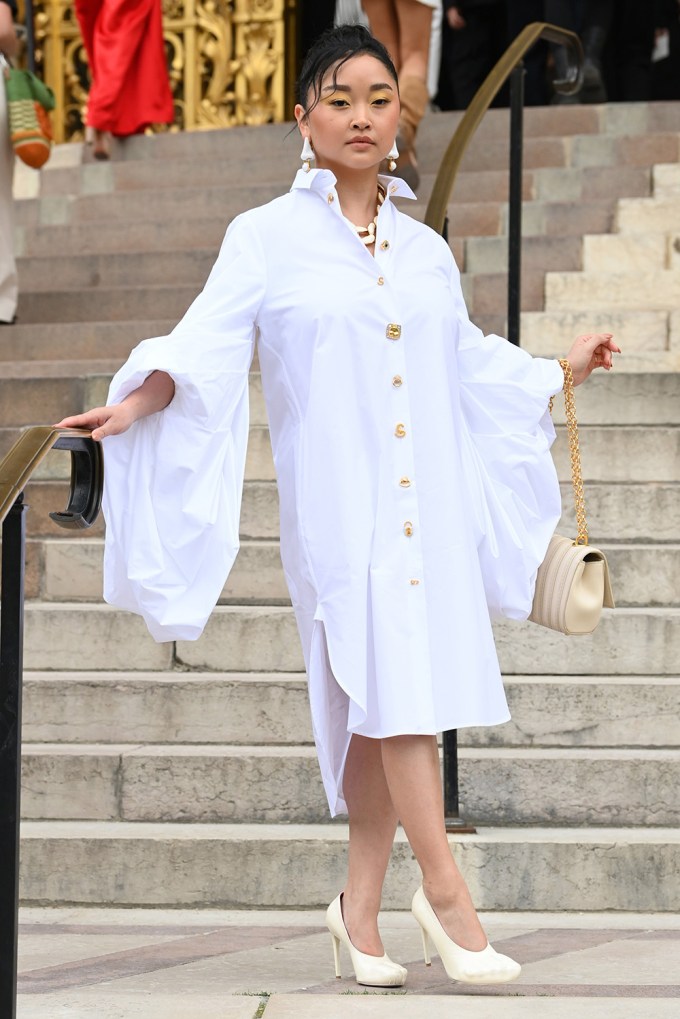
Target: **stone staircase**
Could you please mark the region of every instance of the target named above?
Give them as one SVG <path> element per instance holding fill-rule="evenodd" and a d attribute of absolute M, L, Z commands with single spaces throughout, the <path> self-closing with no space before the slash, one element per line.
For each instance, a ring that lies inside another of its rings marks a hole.
<path fill-rule="evenodd" d="M 535 354 L 564 354 L 573 333 L 612 326 L 626 351 L 614 374 L 594 379 L 577 393 L 591 537 L 608 550 L 618 604 L 591 638 L 567 638 L 528 624 L 501 624 L 496 634 L 514 720 L 501 728 L 460 732 L 461 806 L 479 834 L 458 837 L 453 847 L 481 909 L 669 911 L 680 893 L 677 787 L 680 776 L 678 705 L 680 645 L 680 456 L 679 295 L 680 104 L 528 109 L 525 150 L 523 344 Z M 343 879 L 346 827 L 328 820 L 312 741 L 301 654 L 279 562 L 277 498 L 259 377 L 255 364 L 251 377 L 251 427 L 241 525 L 243 548 L 204 636 L 199 642 L 155 645 L 139 619 L 101 603 L 101 522 L 80 537 L 57 529 L 47 515 L 66 503 L 67 455 L 54 453 L 29 487 L 23 786 L 22 897 L 26 902 L 281 907 L 316 907 L 327 902 Z M 298 137 L 280 126 L 130 140 L 108 165 L 91 163 L 78 145 L 59 148 L 42 176 L 20 175 L 17 232 L 22 288 L 20 324 L 0 334 L 0 454 L 23 428 L 103 401 L 111 374 L 139 339 L 167 332 L 203 284 L 230 217 L 285 190 L 297 165 Z M 507 113 L 491 110 L 466 159 L 450 211 L 450 232 L 473 317 L 486 329 L 504 330 Z M 438 114 L 424 121 L 420 147 L 425 200 L 458 114 Z M 400 834 L 386 885 L 386 906 L 406 908 L 417 877 L 410 850 Z M 573 530 L 566 442 L 562 434 L 554 449 L 565 501 L 564 530 Z M 422 218 L 424 201 L 404 209 Z"/>

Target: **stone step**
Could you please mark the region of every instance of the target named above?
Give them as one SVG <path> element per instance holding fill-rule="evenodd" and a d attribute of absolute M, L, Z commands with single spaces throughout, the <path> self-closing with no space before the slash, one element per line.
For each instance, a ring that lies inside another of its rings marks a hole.
<path fill-rule="evenodd" d="M 67 259 L 32 257 L 20 259 L 18 265 L 20 290 L 34 293 L 44 290 L 86 288 L 132 287 L 161 284 L 192 285 L 203 286 L 217 256 L 217 247 L 184 251 L 109 253 L 74 256 Z"/>
<path fill-rule="evenodd" d="M 81 904 L 231 908 L 322 908 L 344 880 L 348 834 L 346 825 L 214 825 L 102 822 L 28 822 L 22 824 L 21 900 L 26 904 Z M 450 837 L 451 847 L 479 910 L 601 911 L 610 909 L 649 912 L 674 910 L 680 895 L 680 872 L 677 866 L 680 832 L 675 828 L 493 828 L 471 835 Z M 406 910 L 421 875 L 401 829 L 397 834 L 383 896 L 383 908 Z"/>
<path fill-rule="evenodd" d="M 39 194 L 43 196 L 64 195 L 96 195 L 165 188 L 180 188 L 190 180 L 192 187 L 214 187 L 233 182 L 237 187 L 244 187 L 244 159 L 240 154 L 225 151 L 219 160 L 198 160 L 190 155 L 174 157 L 163 161 L 142 158 L 129 161 L 111 160 L 107 162 L 80 163 L 70 166 L 55 166 L 42 173 Z M 251 184 L 271 184 L 291 179 L 299 164 L 297 142 L 291 143 L 283 141 L 280 151 L 280 163 L 271 159 L 253 159 L 247 165 L 247 181 Z M 230 132 L 221 132 L 221 137 L 227 142 Z"/>
<path fill-rule="evenodd" d="M 227 223 L 245 209 L 266 204 L 288 190 L 290 183 L 246 184 L 242 183 L 228 186 L 222 181 L 219 187 L 197 187 L 159 188 L 102 194 L 70 195 L 52 195 L 19 203 L 17 224 L 27 226 L 51 226 L 82 223 L 101 224 L 101 228 L 111 221 L 141 223 L 201 219 L 207 219 L 212 215 L 220 222 Z"/>
<path fill-rule="evenodd" d="M 97 601 L 101 598 L 103 542 L 97 539 L 67 538 L 31 539 L 27 544 L 27 565 L 26 594 L 27 598 L 51 601 Z M 680 606 L 680 544 L 623 544 L 600 546 L 606 551 L 618 607 Z M 244 541 L 220 597 L 220 604 L 288 604 L 289 599 L 280 560 L 278 541 Z"/>
<path fill-rule="evenodd" d="M 591 482 L 586 485 L 587 518 L 591 543 L 624 542 L 664 543 L 677 541 L 680 534 L 680 504 L 678 483 L 668 483 L 610 484 Z M 245 483 L 241 510 L 240 531 L 241 539 L 277 539 L 279 535 L 278 497 L 275 482 L 252 481 Z M 66 506 L 68 487 L 66 482 L 36 481 L 26 487 L 27 519 L 27 533 L 29 537 L 72 537 L 50 520 L 49 513 Z M 573 489 L 569 483 L 562 482 L 563 516 L 559 529 L 566 534 L 574 533 Z M 92 536 L 103 534 L 103 525 L 100 517 L 88 533 Z"/>
<path fill-rule="evenodd" d="M 80 408 L 84 401 L 84 380 L 80 376 L 69 378 L 35 378 L 26 380 L 13 378 L 0 378 L 0 427 L 5 428 L 19 425 L 56 422 L 62 418 L 66 412 L 63 408 Z"/>
<path fill-rule="evenodd" d="M 31 820 L 111 820 L 132 822 L 269 823 L 323 823 L 329 811 L 313 746 L 148 745 L 22 744 L 22 816 Z M 480 824 L 576 824 L 665 826 L 677 824 L 680 811 L 675 794 L 680 776 L 680 757 L 676 750 L 546 749 L 486 748 L 459 751 L 459 783 L 462 814 Z"/>
<path fill-rule="evenodd" d="M 658 198 L 672 198 L 680 196 L 680 169 L 677 164 L 657 164 L 653 169 L 653 188 L 654 196 Z"/>
<path fill-rule="evenodd" d="M 25 292 L 19 296 L 17 315 L 25 323 L 83 322 L 96 321 L 104 317 L 108 321 L 136 319 L 150 319 L 169 318 L 179 320 L 202 288 L 199 284 L 100 287 L 94 289 L 81 289 Z"/>
<path fill-rule="evenodd" d="M 157 644 L 148 636 L 141 618 L 103 604 L 90 604 L 85 612 L 81 603 L 29 602 L 26 607 L 25 667 L 30 670 L 167 670 L 173 664 L 195 671 L 265 671 L 298 672 L 303 669 L 302 655 L 292 608 L 272 606 L 217 606 L 199 641 Z M 500 622 L 494 626 L 502 672 L 510 674 L 675 675 L 680 654 L 680 608 L 658 608 L 606 610 L 595 634 L 572 639 L 530 623 Z"/>
<path fill-rule="evenodd" d="M 560 357 L 565 355 L 573 338 L 584 333 L 611 332 L 624 353 L 615 359 L 615 374 L 619 374 L 625 367 L 631 353 L 666 351 L 671 344 L 671 315 L 666 311 L 624 311 L 613 310 L 524 312 L 521 317 L 520 332 L 521 346 L 534 355 L 546 357 Z M 577 394 L 579 409 L 585 396 L 597 377 L 590 380 Z M 604 235 L 603 240 L 619 240 L 614 236 Z"/>
<path fill-rule="evenodd" d="M 632 426 L 617 425 L 608 427 L 590 426 L 579 430 L 579 435 L 583 477 L 584 481 L 610 484 L 644 482 L 680 482 L 680 429 L 674 426 Z M 557 438 L 552 448 L 553 455 L 561 481 L 566 481 L 572 477 L 566 426 L 559 425 L 557 429 Z"/>
<path fill-rule="evenodd" d="M 198 673 L 176 672 L 25 672 L 23 686 L 23 740 L 28 743 L 114 743 L 310 745 L 313 741 L 305 675 L 301 673 Z M 677 710 L 680 676 L 524 676 L 505 676 L 505 688 L 513 720 L 500 726 L 461 729 L 458 734 L 459 747 L 532 747 L 669 748 L 678 746 Z"/>
<path fill-rule="evenodd" d="M 523 277 L 521 282 L 524 288 L 524 271 L 551 270 L 574 271 L 582 268 L 582 243 L 579 237 L 570 237 L 561 238 L 554 237 L 530 236 L 523 239 L 521 261 Z M 460 269 L 466 273 L 488 274 L 493 273 L 507 273 L 508 263 L 508 241 L 506 237 L 475 237 L 464 240 L 464 262 Z"/>
<path fill-rule="evenodd" d="M 626 374 L 615 369 L 612 373 L 596 372 L 576 392 L 576 401 L 579 424 L 625 425 L 642 424 L 648 425 L 675 424 L 680 423 L 680 374 L 647 372 Z M 564 407 L 562 399 L 556 398 L 553 414 L 556 423 L 564 423 Z M 568 334 L 575 336 L 582 332 L 592 332 L 592 328 L 584 329 L 574 320 Z M 626 361 L 623 354 L 620 361 Z"/>
<path fill-rule="evenodd" d="M 633 273 L 657 270 L 677 269 L 680 265 L 680 256 L 675 248 L 679 235 L 646 232 L 634 234 L 591 235 L 583 238 L 583 264 L 581 268 L 588 273 Z"/>
<path fill-rule="evenodd" d="M 192 249 L 219 248 L 228 225 L 228 221 L 212 217 L 190 220 L 174 220 L 151 222 L 112 222 L 104 224 L 83 223 L 64 225 L 36 226 L 18 226 L 15 232 L 15 253 L 17 257 L 59 257 L 76 256 L 92 253 L 183 250 Z"/>
<path fill-rule="evenodd" d="M 545 279 L 545 308 L 550 311 L 578 307 L 596 310 L 616 309 L 620 310 L 670 310 L 680 305 L 680 272 L 676 270 L 662 270 L 631 273 L 622 272 L 610 273 L 547 273 Z"/>
<path fill-rule="evenodd" d="M 680 215 L 680 195 L 671 195 L 663 198 L 656 195 L 654 197 L 640 198 L 621 198 L 618 203 L 617 218 L 617 230 L 624 234 L 656 233 L 665 234 L 671 231 L 677 232 L 677 226 Z"/>
<path fill-rule="evenodd" d="M 9 374 L 17 375 L 21 372 L 31 379 L 37 377 L 49 361 L 52 374 L 56 372 L 60 362 L 87 361 L 93 362 L 83 367 L 87 374 L 97 371 L 97 363 L 103 360 L 114 360 L 114 371 L 127 357 L 132 347 L 145 338 L 169 333 L 177 322 L 176 318 L 138 320 L 70 322 L 15 324 L 5 342 L 0 342 L 0 379 Z M 71 259 L 64 259 L 62 264 L 69 266 Z M 41 362 L 39 368 L 30 362 Z M 67 363 L 63 370 L 68 373 L 69 369 Z M 3 404 L 9 394 L 3 394 Z M 91 256 L 85 256 L 84 262 Z"/>
<path fill-rule="evenodd" d="M 531 171 L 532 189 L 531 198 L 548 201 L 569 201 L 576 202 L 616 197 L 649 197 L 652 192 L 652 168 L 648 165 L 616 165 L 590 166 L 577 165 L 566 167 L 551 167 L 539 168 Z"/>

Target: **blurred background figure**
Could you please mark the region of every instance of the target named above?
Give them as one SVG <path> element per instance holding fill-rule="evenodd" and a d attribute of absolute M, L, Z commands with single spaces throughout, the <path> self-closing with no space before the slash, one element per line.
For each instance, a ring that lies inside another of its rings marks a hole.
<path fill-rule="evenodd" d="M 401 109 L 397 145 L 400 154 L 395 174 L 401 177 L 415 190 L 419 183 L 415 143 L 417 128 L 429 104 L 428 73 L 433 10 L 440 7 L 440 0 L 362 0 L 362 6 L 368 18 L 371 32 L 388 50 L 399 75 Z"/>
<path fill-rule="evenodd" d="M 550 93 L 547 78 L 548 45 L 543 41 L 539 41 L 525 56 L 524 63 L 526 71 L 524 83 L 524 92 L 525 106 L 548 105 Z M 544 15 L 544 0 L 507 0 L 508 41 L 512 42 L 529 23 L 547 21 Z"/>
<path fill-rule="evenodd" d="M 652 86 L 652 99 L 657 100 L 680 100 L 680 0 L 654 0 L 654 25 L 655 33 L 651 72 Z"/>
<path fill-rule="evenodd" d="M 506 0 L 444 0 L 445 15 L 442 44 L 442 66 L 440 82 L 439 105 L 446 109 L 466 109 L 481 84 L 509 44 Z M 502 90 L 494 102 L 495 106 L 507 104 L 506 90 Z"/>
<path fill-rule="evenodd" d="M 655 39 L 656 3 L 652 2 L 642 3 L 637 0 L 617 0 L 605 52 L 605 78 L 608 101 L 649 101 L 652 97 L 652 57 Z"/>
<path fill-rule="evenodd" d="M 296 7 L 298 19 L 298 75 L 305 56 L 314 41 L 326 30 L 333 27 L 336 16 L 336 8 L 341 5 L 334 0 L 298 0 Z M 347 17 L 347 21 L 355 21 L 355 17 Z M 360 3 L 356 0 L 356 8 Z"/>
<path fill-rule="evenodd" d="M 600 103 L 608 101 L 603 68 L 604 48 L 608 38 L 615 12 L 615 0 L 544 0 L 544 21 L 571 30 L 580 36 L 584 53 L 583 84 L 579 92 L 571 95 L 555 93 L 552 98 L 552 103 Z M 566 54 L 563 47 L 552 46 L 556 79 L 566 77 Z M 652 5 L 641 3 L 637 0 L 637 6 L 643 7 Z"/>
<path fill-rule="evenodd" d="M 18 283 L 14 252 L 14 229 L 12 211 L 12 188 L 14 161 L 14 154 L 10 140 L 5 87 L 4 82 L 4 60 L 0 58 L 0 325 L 11 324 L 15 318 L 18 295 Z M 18 43 L 13 20 L 16 13 L 16 5 L 14 0 L 0 0 L 0 53 L 5 58 L 10 58 L 16 55 Z"/>
<path fill-rule="evenodd" d="M 91 85 L 88 101 L 87 123 L 95 157 L 101 159 L 109 158 L 110 135 L 127 136 L 142 132 L 151 124 L 173 122 L 173 102 L 169 85 L 162 30 L 161 0 L 76 0 L 75 7 L 90 67 Z"/>

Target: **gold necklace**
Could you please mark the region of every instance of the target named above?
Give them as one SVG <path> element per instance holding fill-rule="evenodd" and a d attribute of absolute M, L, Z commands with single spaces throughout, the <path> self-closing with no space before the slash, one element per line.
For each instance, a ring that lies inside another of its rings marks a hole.
<path fill-rule="evenodd" d="M 352 222 L 351 224 L 360 240 L 367 246 L 372 245 L 375 241 L 376 235 L 378 214 L 386 196 L 386 188 L 380 183 L 378 183 L 376 217 L 365 227 L 358 226 Z"/>

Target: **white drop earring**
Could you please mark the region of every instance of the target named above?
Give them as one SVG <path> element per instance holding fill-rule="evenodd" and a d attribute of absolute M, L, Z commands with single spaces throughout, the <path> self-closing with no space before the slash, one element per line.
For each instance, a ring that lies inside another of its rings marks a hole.
<path fill-rule="evenodd" d="M 397 147 L 396 138 L 391 149 L 387 154 L 388 164 L 388 168 L 391 173 L 396 169 L 397 165 L 396 161 L 399 157 L 399 153 Z"/>
<path fill-rule="evenodd" d="M 311 163 L 314 159 L 314 152 L 308 137 L 305 137 L 301 154 L 302 168 L 305 172 L 309 172 L 311 168 Z"/>

